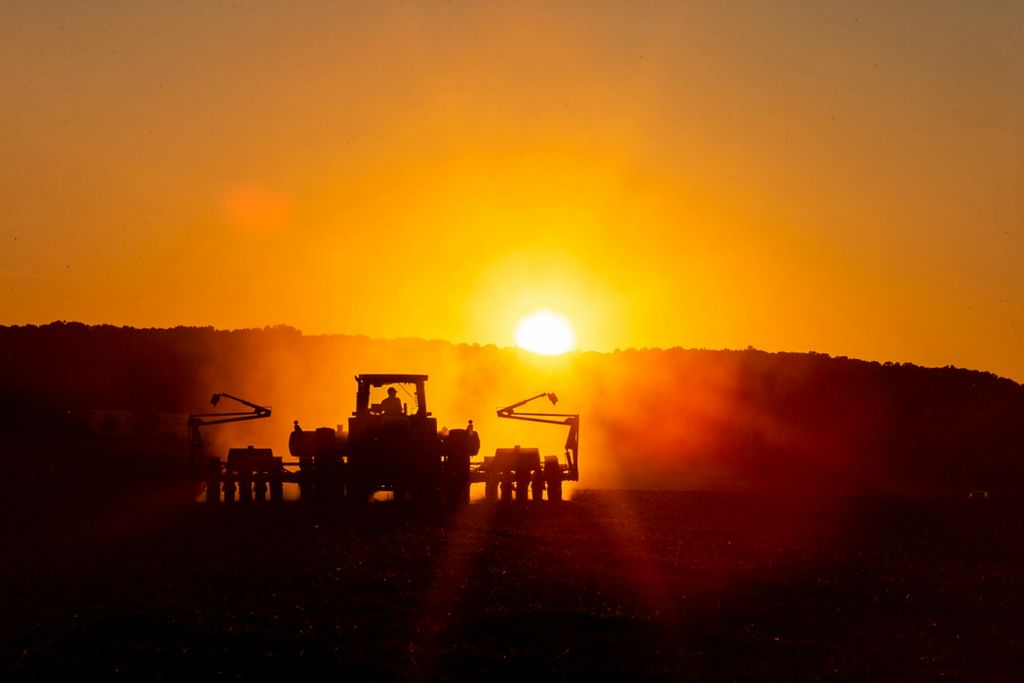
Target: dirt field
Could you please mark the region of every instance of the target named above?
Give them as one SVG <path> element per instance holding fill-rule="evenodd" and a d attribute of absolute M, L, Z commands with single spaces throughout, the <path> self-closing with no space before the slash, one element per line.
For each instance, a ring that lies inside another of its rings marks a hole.
<path fill-rule="evenodd" d="M 564 679 L 802 680 L 828 678 L 858 680 L 1022 680 L 1024 673 L 1019 654 L 1024 643 L 1024 507 L 1004 501 L 959 498 L 877 499 L 726 493 L 584 491 L 565 505 L 495 507 L 476 503 L 454 516 L 375 503 L 358 515 L 347 510 L 288 504 L 227 509 L 190 503 L 188 485 L 164 485 L 161 473 L 124 456 L 114 476 L 100 476 L 83 449 L 65 448 L 49 459 L 21 460 L 9 443 L 3 456 L 8 475 L 2 486 L 4 546 L 0 675 L 21 678 L 235 678 L 265 674 L 347 675 L 357 680 Z"/>

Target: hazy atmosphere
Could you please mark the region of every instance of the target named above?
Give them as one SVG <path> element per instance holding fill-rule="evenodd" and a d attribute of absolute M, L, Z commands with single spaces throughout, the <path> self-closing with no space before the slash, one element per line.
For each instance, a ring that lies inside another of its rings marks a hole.
<path fill-rule="evenodd" d="M 628 681 L 1024 681 L 1024 191 L 1024 1 L 731 0 L 441 1 L 4 0 L 0 5 L 0 541 L 0 680 L 65 680 Z"/>
<path fill-rule="evenodd" d="M 0 10 L 0 324 L 72 320 L 140 326 L 213 325 L 223 329 L 287 323 L 308 333 L 350 333 L 512 345 L 516 320 L 540 307 L 568 318 L 580 349 L 669 346 L 807 351 L 986 370 L 1024 380 L 1024 133 L 1024 6 L 1017 2 L 780 3 L 310 3 L 5 2 Z"/>

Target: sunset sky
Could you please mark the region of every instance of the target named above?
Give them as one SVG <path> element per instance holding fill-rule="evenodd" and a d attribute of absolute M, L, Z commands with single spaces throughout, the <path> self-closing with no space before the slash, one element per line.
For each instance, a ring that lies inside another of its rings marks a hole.
<path fill-rule="evenodd" d="M 289 324 L 309 333 L 349 333 L 512 345 L 516 321 L 540 308 L 568 317 L 582 349 L 669 346 L 806 351 L 982 369 L 1024 380 L 1024 2 L 402 2 L 34 2 L 0 5 L 0 325 L 64 320 L 140 326 L 209 325 L 226 328 Z"/>

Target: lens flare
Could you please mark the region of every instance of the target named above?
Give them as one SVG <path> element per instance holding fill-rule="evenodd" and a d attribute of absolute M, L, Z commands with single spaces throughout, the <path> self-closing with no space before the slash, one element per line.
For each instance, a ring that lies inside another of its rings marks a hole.
<path fill-rule="evenodd" d="M 563 316 L 549 311 L 544 310 L 535 312 L 524 318 L 518 323 L 515 334 L 516 343 L 519 347 L 532 352 L 544 355 L 555 355 L 571 351 L 575 345 L 575 338 L 572 328 L 567 320 Z"/>

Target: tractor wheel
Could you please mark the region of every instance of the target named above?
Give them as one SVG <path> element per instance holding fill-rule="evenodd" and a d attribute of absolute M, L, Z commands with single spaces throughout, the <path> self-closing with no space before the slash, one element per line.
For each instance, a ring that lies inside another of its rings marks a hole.
<path fill-rule="evenodd" d="M 460 476 L 446 482 L 443 498 L 444 504 L 451 507 L 457 507 L 468 503 L 470 499 L 470 483 L 467 477 Z"/>
<path fill-rule="evenodd" d="M 299 463 L 298 484 L 300 501 L 308 503 L 313 501 L 314 491 L 314 471 L 312 458 L 300 456 Z"/>
<path fill-rule="evenodd" d="M 341 495 L 343 474 L 339 464 L 331 462 L 321 462 L 315 471 L 314 490 L 314 499 L 319 503 L 330 503 L 339 499 Z"/>
<path fill-rule="evenodd" d="M 371 488 L 362 477 L 351 477 L 346 488 L 346 500 L 353 505 L 358 506 L 364 506 L 368 503 L 371 492 Z"/>
<path fill-rule="evenodd" d="M 443 503 L 450 507 L 456 507 L 467 504 L 470 499 L 470 485 L 468 481 L 455 481 L 448 483 L 444 492 Z"/>
<path fill-rule="evenodd" d="M 441 497 L 441 493 L 436 487 L 417 487 L 412 494 L 412 501 L 416 504 L 422 505 L 428 507 L 433 507 L 439 504 Z"/>

